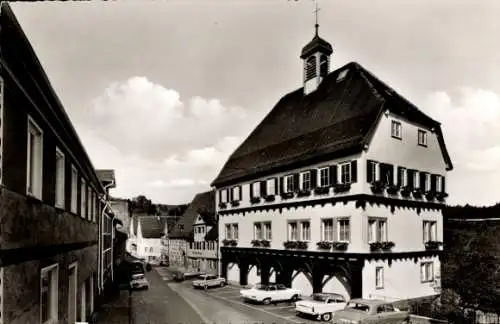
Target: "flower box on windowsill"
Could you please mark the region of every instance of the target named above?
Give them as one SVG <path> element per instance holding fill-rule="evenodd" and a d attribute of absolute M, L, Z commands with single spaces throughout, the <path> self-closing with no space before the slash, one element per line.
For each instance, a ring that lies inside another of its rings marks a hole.
<path fill-rule="evenodd" d="M 350 183 L 346 183 L 344 184 L 336 184 L 334 187 L 334 193 L 343 193 L 349 191 L 351 189 L 351 185 Z"/>
<path fill-rule="evenodd" d="M 333 242 L 332 246 L 334 251 L 346 251 L 348 247 L 348 243 L 346 242 Z"/>
<path fill-rule="evenodd" d="M 395 246 L 394 242 L 388 241 L 385 241 L 381 242 L 374 242 L 370 243 L 370 251 L 373 252 L 390 252 L 393 247 Z"/>
<path fill-rule="evenodd" d="M 319 241 L 321 242 L 317 242 L 317 245 L 318 249 L 325 250 L 329 250 L 331 249 L 333 244 L 329 241 Z"/>
<path fill-rule="evenodd" d="M 311 191 L 309 190 L 300 190 L 299 192 L 298 190 L 297 197 L 306 197 L 311 195 Z"/>
<path fill-rule="evenodd" d="M 329 194 L 330 188 L 331 187 L 318 187 L 314 189 L 314 194 L 318 195 L 322 195 Z"/>
<path fill-rule="evenodd" d="M 414 198 L 418 199 L 422 198 L 423 194 L 421 190 L 422 189 L 420 189 L 416 188 L 418 189 L 414 189 L 412 193 Z"/>
<path fill-rule="evenodd" d="M 224 209 L 227 208 L 227 204 L 225 203 L 219 203 L 219 207 L 220 209 Z"/>
<path fill-rule="evenodd" d="M 287 241 L 283 243 L 286 250 L 287 249 L 307 249 L 308 245 L 307 246 L 307 242 L 301 241 Z"/>
<path fill-rule="evenodd" d="M 408 198 L 412 192 L 412 189 L 410 187 L 406 186 L 400 189 L 402 190 L 400 192 L 402 197 Z"/>
<path fill-rule="evenodd" d="M 372 193 L 377 194 L 381 194 L 385 188 L 385 184 L 379 181 L 376 181 L 371 184 L 371 189 Z"/>
<path fill-rule="evenodd" d="M 260 246 L 263 247 L 270 247 L 270 241 L 268 240 L 260 240 Z"/>
<path fill-rule="evenodd" d="M 259 240 L 255 240 L 255 239 L 251 241 L 252 246 L 255 247 L 260 247 L 261 245 L 261 241 Z"/>
<path fill-rule="evenodd" d="M 232 201 L 231 204 L 232 207 L 236 207 L 240 205 L 240 202 L 238 201 Z"/>
<path fill-rule="evenodd" d="M 433 191 L 427 191 L 425 194 L 426 199 L 429 201 L 435 200 L 434 199 L 436 195 L 437 194 Z"/>
<path fill-rule="evenodd" d="M 282 199 L 290 199 L 294 197 L 294 192 L 284 192 L 286 193 L 282 193 L 281 196 Z"/>
<path fill-rule="evenodd" d="M 264 197 L 264 200 L 267 202 L 274 202 L 275 200 L 275 195 L 268 195 Z"/>
<path fill-rule="evenodd" d="M 224 239 L 223 242 L 222 242 L 224 246 L 237 246 L 237 241 L 235 240 Z"/>
<path fill-rule="evenodd" d="M 439 249 L 439 248 L 442 244 L 442 242 L 436 241 L 429 241 L 425 242 L 425 249 L 428 250 L 435 250 Z"/>
<path fill-rule="evenodd" d="M 250 200 L 251 204 L 255 204 L 260 203 L 261 199 L 260 197 L 252 197 Z"/>
<path fill-rule="evenodd" d="M 448 194 L 445 192 L 437 192 L 436 194 L 436 198 L 437 200 L 442 202 L 443 201 L 444 201 L 447 196 L 448 198 Z"/>
<path fill-rule="evenodd" d="M 390 195 L 397 195 L 398 192 L 400 188 L 398 187 L 400 186 L 395 185 L 391 185 L 387 187 L 386 192 Z"/>

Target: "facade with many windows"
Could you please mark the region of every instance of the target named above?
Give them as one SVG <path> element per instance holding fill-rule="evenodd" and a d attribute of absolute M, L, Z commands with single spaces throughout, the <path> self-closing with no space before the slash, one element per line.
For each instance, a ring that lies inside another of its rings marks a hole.
<path fill-rule="evenodd" d="M 99 257 L 100 232 L 99 222 L 105 201 L 105 189 L 99 178 L 66 113 L 51 85 L 26 36 L 7 2 L 1 2 L 0 19 L 2 35 L 0 43 L 0 213 L 2 220 L 0 235 L 2 242 L 0 253 L 0 323 L 70 323 L 87 320 L 94 310 L 94 301 L 100 290 L 98 261 Z"/>
<path fill-rule="evenodd" d="M 444 141 L 439 122 L 429 117 L 356 62 L 350 63 L 330 73 L 328 67 L 332 46 L 319 37 L 316 30 L 313 40 L 303 48 L 301 57 L 304 61 L 304 87 L 285 95 L 230 157 L 212 184 L 217 189 L 216 206 L 219 217 L 220 273 L 230 281 L 246 284 L 274 281 L 300 289 L 305 295 L 321 291 L 342 293 L 348 298 L 412 299 L 437 294 L 442 236 L 442 209 L 447 196 L 445 184 L 446 172 L 453 169 Z"/>

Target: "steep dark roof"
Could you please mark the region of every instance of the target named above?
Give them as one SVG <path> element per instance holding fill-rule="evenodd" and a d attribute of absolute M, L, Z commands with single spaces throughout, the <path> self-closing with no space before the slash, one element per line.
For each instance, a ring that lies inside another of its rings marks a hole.
<path fill-rule="evenodd" d="M 157 216 L 142 216 L 137 218 L 140 223 L 142 236 L 144 238 L 161 238 L 164 234 L 165 225 L 167 221 L 167 217 Z"/>
<path fill-rule="evenodd" d="M 232 154 L 212 184 L 218 187 L 269 174 L 285 168 L 291 169 L 303 164 L 325 161 L 330 159 L 360 152 L 369 141 L 379 119 L 385 110 L 401 116 L 424 126 L 435 129 L 448 170 L 453 167 L 446 148 L 439 123 L 426 115 L 356 62 L 351 62 L 328 75 L 314 92 L 304 96 L 303 87 L 284 96 L 238 148 Z M 342 80 L 336 81 L 342 71 L 349 71 Z"/>
<path fill-rule="evenodd" d="M 216 223 L 207 233 L 205 236 L 205 241 L 217 241 L 218 239 L 218 227 Z"/>
<path fill-rule="evenodd" d="M 193 229 L 193 225 L 199 214 L 203 217 L 204 221 L 208 220 L 214 223 L 215 207 L 215 193 L 212 189 L 212 191 L 205 192 L 197 194 L 184 213 L 179 221 L 175 224 L 173 232 L 169 234 L 169 238 L 189 238 L 192 233 Z"/>

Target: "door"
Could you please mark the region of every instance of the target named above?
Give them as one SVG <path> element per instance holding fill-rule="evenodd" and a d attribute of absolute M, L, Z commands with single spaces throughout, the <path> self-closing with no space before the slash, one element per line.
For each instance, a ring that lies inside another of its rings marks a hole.
<path fill-rule="evenodd" d="M 69 267 L 68 282 L 68 323 L 75 323 L 77 319 L 77 269 L 76 265 Z"/>

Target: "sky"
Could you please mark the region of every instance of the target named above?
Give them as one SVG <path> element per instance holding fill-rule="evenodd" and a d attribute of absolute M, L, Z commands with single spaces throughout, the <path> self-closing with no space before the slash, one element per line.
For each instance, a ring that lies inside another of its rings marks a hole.
<path fill-rule="evenodd" d="M 143 194 L 157 203 L 175 204 L 189 202 L 196 193 L 207 190 L 229 156 L 283 95 L 302 86 L 302 62 L 299 57 L 301 48 L 313 38 L 314 4 L 309 0 L 218 0 L 150 1 L 123 0 L 108 2 L 17 2 L 10 4 L 72 121 L 95 167 L 116 169 L 117 186 L 111 195 L 128 198 Z M 335 52 L 331 58 L 331 70 L 355 60 L 441 123 L 454 168 L 448 175 L 449 204 L 490 205 L 500 201 L 500 22 L 500 1 L 462 0 L 407 0 L 401 1 L 361 0 L 355 1 L 319 0 L 320 35 L 332 44 Z"/>

